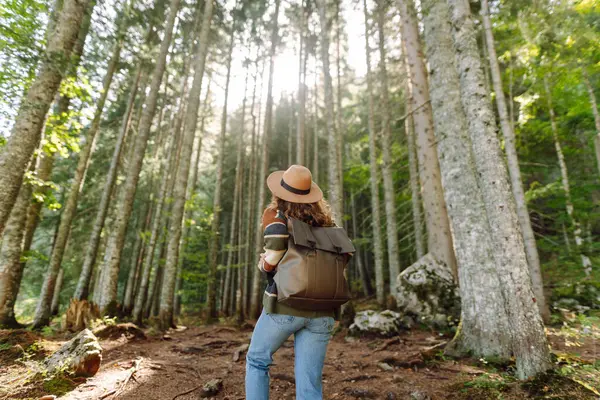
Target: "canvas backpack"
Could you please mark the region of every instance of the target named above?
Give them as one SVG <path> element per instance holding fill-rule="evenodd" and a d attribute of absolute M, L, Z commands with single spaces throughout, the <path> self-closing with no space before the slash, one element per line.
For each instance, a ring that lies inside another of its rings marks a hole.
<path fill-rule="evenodd" d="M 330 310 L 338 307 L 347 302 L 350 298 L 349 286 L 345 275 L 345 269 L 355 249 L 345 230 L 340 227 L 315 227 L 293 218 L 288 218 L 287 224 L 290 235 L 287 251 L 277 267 L 277 272 L 274 277 L 277 288 L 277 301 L 295 308 L 309 310 Z"/>

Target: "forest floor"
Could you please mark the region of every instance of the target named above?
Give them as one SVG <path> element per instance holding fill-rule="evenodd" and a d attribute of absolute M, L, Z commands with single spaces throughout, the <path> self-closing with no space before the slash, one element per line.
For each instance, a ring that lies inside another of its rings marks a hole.
<path fill-rule="evenodd" d="M 344 330 L 337 330 L 330 344 L 324 370 L 324 399 L 446 399 L 450 400 L 481 399 L 600 399 L 600 324 L 597 319 L 580 321 L 548 330 L 558 371 L 535 381 L 519 382 L 512 376 L 512 366 L 494 365 L 493 360 L 455 359 L 447 358 L 431 347 L 449 340 L 448 336 L 426 330 L 411 330 L 391 339 L 377 338 L 347 338 Z M 123 336 L 100 341 L 104 351 L 102 366 L 95 376 L 87 379 L 50 376 L 35 370 L 36 363 L 63 343 L 67 337 L 58 335 L 43 337 L 26 330 L 0 332 L 0 399 L 36 399 L 52 393 L 65 400 L 101 399 L 146 400 L 198 399 L 203 384 L 214 378 L 222 379 L 223 388 L 213 399 L 244 400 L 245 353 L 234 362 L 234 351 L 249 342 L 252 326 L 241 329 L 223 324 L 196 327 L 189 323 L 189 328 L 181 327 L 162 336 L 149 329 L 147 340 Z M 271 373 L 271 399 L 294 399 L 293 343 L 291 337 L 275 355 Z"/>

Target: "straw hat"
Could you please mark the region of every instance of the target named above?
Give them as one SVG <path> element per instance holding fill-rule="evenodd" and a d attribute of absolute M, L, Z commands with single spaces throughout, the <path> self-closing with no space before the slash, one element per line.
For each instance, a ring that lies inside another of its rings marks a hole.
<path fill-rule="evenodd" d="M 322 190 L 312 180 L 312 175 L 309 169 L 300 165 L 293 165 L 285 171 L 278 171 L 271 173 L 267 179 L 267 185 L 272 193 L 276 196 L 286 201 L 294 203 L 313 203 L 317 202 L 323 198 Z"/>

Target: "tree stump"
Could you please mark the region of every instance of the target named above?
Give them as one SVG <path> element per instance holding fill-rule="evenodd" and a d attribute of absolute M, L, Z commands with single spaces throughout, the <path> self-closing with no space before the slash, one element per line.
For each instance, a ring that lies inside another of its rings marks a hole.
<path fill-rule="evenodd" d="M 100 313 L 97 305 L 86 300 L 81 300 L 71 299 L 69 306 L 66 312 L 63 329 L 73 332 L 77 332 L 90 327 L 90 322 L 100 317 Z"/>
<path fill-rule="evenodd" d="M 62 347 L 46 359 L 45 364 L 49 372 L 56 372 L 61 371 L 73 373 L 77 376 L 91 376 L 95 375 L 99 368 L 102 360 L 102 349 L 97 339 L 90 330 L 84 329 L 75 337 L 61 346 Z"/>

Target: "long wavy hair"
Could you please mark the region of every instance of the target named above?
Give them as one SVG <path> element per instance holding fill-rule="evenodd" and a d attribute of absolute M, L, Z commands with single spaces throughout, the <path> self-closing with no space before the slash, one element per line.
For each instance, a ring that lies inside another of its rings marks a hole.
<path fill-rule="evenodd" d="M 335 225 L 330 207 L 327 201 L 323 199 L 317 202 L 304 204 L 300 203 L 292 203 L 273 195 L 272 200 L 268 207 L 268 209 L 276 211 L 279 210 L 287 217 L 297 219 L 313 226 L 333 226 Z"/>

